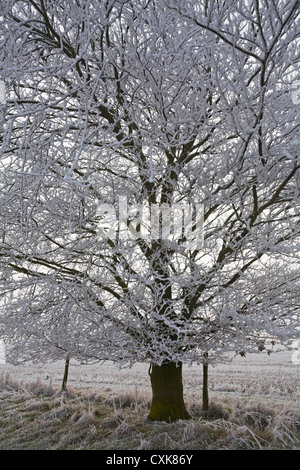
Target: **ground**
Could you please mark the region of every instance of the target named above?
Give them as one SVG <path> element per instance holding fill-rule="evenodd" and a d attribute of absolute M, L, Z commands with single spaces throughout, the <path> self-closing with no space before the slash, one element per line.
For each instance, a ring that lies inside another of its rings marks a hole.
<path fill-rule="evenodd" d="M 118 369 L 113 363 L 86 365 L 70 364 L 67 392 L 61 393 L 60 389 L 63 373 L 64 363 L 13 366 L 9 364 L 0 365 L 0 449 L 95 449 L 99 450 L 120 449 L 239 449 L 300 449 L 300 366 L 291 361 L 291 351 L 268 356 L 262 354 L 235 358 L 232 362 L 209 368 L 209 382 L 210 410 L 203 414 L 201 407 L 202 374 L 200 366 L 184 367 L 184 388 L 186 405 L 193 419 L 176 423 L 149 423 L 147 417 L 151 396 L 148 366 L 144 364 L 137 364 L 130 369 Z"/>

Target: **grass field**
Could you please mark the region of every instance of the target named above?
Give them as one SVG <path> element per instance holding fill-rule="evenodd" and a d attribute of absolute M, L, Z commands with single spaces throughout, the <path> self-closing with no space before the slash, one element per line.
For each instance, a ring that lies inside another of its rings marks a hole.
<path fill-rule="evenodd" d="M 202 372 L 200 366 L 184 367 L 184 388 L 186 405 L 193 419 L 174 423 L 152 423 L 147 421 L 151 395 L 147 364 L 136 364 L 133 368 L 120 370 L 112 363 L 88 365 L 70 364 L 67 392 L 60 392 L 64 363 L 13 366 L 8 364 L 0 365 L 0 450 L 39 449 L 92 449 L 129 449 L 133 450 L 152 449 L 188 450 L 215 449 L 219 450 L 268 449 L 300 449 L 300 366 L 292 363 L 290 352 L 271 355 L 252 355 L 210 368 L 209 379 L 210 409 L 203 414 L 201 407 Z"/>

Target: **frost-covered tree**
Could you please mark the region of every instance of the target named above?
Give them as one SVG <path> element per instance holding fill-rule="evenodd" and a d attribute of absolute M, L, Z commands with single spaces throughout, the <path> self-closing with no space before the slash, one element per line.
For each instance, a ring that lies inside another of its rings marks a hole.
<path fill-rule="evenodd" d="M 1 0 L 1 54 L 0 77 L 6 85 L 6 101 L 1 110 L 4 117 L 1 153 L 1 330 L 11 357 L 49 359 L 67 358 L 111 360 L 129 365 L 137 361 L 149 362 L 153 396 L 149 419 L 170 420 L 189 417 L 183 400 L 182 363 L 215 361 L 228 351 L 262 350 L 275 341 L 285 344 L 299 335 L 299 294 L 296 258 L 299 247 L 299 216 L 297 210 L 299 174 L 299 126 L 296 85 L 299 81 L 299 1 L 233 0 L 162 1 L 150 0 Z M 201 247 L 201 229 L 199 205 L 204 206 L 204 243 Z"/>

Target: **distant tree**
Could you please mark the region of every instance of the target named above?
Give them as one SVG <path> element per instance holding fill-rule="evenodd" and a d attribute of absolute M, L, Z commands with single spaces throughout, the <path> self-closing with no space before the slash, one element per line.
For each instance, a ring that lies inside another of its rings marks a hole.
<path fill-rule="evenodd" d="M 67 384 L 69 371 L 70 359 L 68 356 L 65 361 L 64 372 L 62 383 L 62 385 L 61 390 L 64 391 L 67 389 Z"/>
<path fill-rule="evenodd" d="M 149 361 L 153 397 L 149 419 L 170 421 L 189 418 L 183 398 L 182 363 L 216 361 L 230 350 L 241 352 L 268 348 L 275 341 L 285 344 L 299 336 L 299 271 L 296 263 L 299 250 L 299 126 L 294 84 L 299 82 L 299 1 L 230 0 L 225 1 L 87 0 L 2 0 L 0 77 L 5 82 L 7 93 L 0 162 L 1 166 L 1 334 L 14 356 L 49 358 L 110 359 L 123 365 Z M 201 246 L 201 231 L 192 216 L 199 204 L 204 206 L 204 246 Z M 182 225 L 179 204 L 186 204 Z M 157 206 L 164 212 L 155 218 Z"/>
<path fill-rule="evenodd" d="M 202 394 L 202 407 L 203 411 L 204 411 L 208 410 L 209 406 L 209 396 L 208 377 L 208 364 L 207 362 L 203 362 L 202 371 L 203 371 L 203 375 Z M 206 354 L 206 358 L 208 355 L 209 354 Z"/>

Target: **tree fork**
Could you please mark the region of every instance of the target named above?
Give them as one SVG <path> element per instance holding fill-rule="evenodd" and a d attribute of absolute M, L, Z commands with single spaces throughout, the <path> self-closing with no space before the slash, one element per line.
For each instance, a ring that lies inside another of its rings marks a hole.
<path fill-rule="evenodd" d="M 185 406 L 183 396 L 182 371 L 182 363 L 169 362 L 161 365 L 152 365 L 150 373 L 152 392 L 152 403 L 148 419 L 152 421 L 160 421 L 173 422 L 180 419 L 190 419 L 191 417 L 188 413 Z"/>

